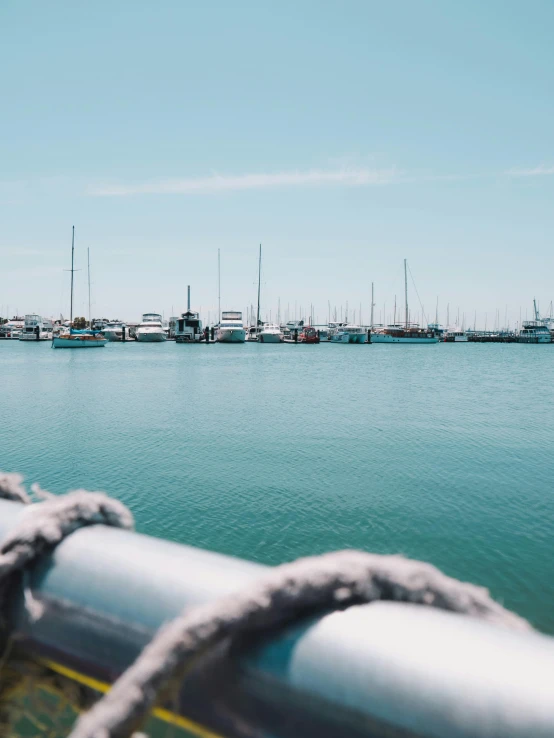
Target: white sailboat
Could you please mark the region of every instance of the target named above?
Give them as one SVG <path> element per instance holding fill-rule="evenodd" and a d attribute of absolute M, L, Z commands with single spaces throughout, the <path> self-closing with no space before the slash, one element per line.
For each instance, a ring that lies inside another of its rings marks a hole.
<path fill-rule="evenodd" d="M 64 332 L 52 337 L 52 348 L 85 348 L 102 347 L 106 345 L 107 340 L 100 331 L 93 330 L 78 330 L 71 327 L 73 322 L 74 268 L 74 225 L 72 231 L 71 274 L 71 282 L 70 315 L 69 328 Z M 90 312 L 90 263 L 89 265 L 89 314 Z"/>

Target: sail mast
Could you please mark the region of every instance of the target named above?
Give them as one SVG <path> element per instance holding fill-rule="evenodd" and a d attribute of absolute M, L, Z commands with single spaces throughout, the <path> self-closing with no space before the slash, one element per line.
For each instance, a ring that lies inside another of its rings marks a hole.
<path fill-rule="evenodd" d="M 88 307 L 89 327 L 92 327 L 91 318 L 91 295 L 90 272 L 90 249 L 91 248 L 87 247 L 87 256 L 88 278 Z"/>
<path fill-rule="evenodd" d="M 218 247 L 218 323 L 222 322 L 221 321 L 221 281 L 220 276 L 221 278 L 220 269 L 220 250 Z"/>
<path fill-rule="evenodd" d="M 404 259 L 405 284 L 405 324 L 406 330 L 408 327 L 408 294 L 407 271 L 407 261 L 408 260 Z"/>
<path fill-rule="evenodd" d="M 259 258 L 258 281 L 258 285 L 257 308 L 257 317 L 256 330 L 260 329 L 259 328 L 260 322 L 260 301 L 261 279 L 261 257 L 262 247 L 260 243 L 259 250 Z"/>
<path fill-rule="evenodd" d="M 70 309 L 70 327 L 72 326 L 73 320 L 73 295 L 74 283 L 73 285 L 74 279 L 74 226 L 72 226 L 72 240 L 71 263 L 71 286 Z"/>
<path fill-rule="evenodd" d="M 370 324 L 370 328 L 373 329 L 374 317 L 374 284 L 372 281 L 371 286 L 371 309 Z"/>

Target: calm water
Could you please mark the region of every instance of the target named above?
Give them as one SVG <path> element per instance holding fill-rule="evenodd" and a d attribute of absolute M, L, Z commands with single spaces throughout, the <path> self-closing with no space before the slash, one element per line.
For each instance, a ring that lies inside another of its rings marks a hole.
<path fill-rule="evenodd" d="M 554 492 L 554 400 L 553 381 L 554 346 L 484 345 L 388 346 L 307 346 L 128 344 L 87 351 L 52 350 L 47 342 L 41 344 L 0 341 L 0 374 L 2 385 L 0 468 L 21 473 L 57 493 L 79 486 L 107 491 L 132 507 L 140 531 L 270 564 L 303 555 L 351 546 L 377 552 L 396 552 L 431 561 L 451 575 L 488 586 L 495 596 L 548 632 L 554 632 Z"/>

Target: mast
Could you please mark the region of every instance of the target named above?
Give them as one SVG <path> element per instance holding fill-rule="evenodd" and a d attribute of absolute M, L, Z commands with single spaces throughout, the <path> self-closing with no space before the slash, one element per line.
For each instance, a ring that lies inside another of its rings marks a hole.
<path fill-rule="evenodd" d="M 259 250 L 259 258 L 258 281 L 258 285 L 257 308 L 257 317 L 256 330 L 258 330 L 260 323 L 260 301 L 261 279 L 261 255 L 262 247 L 260 243 Z"/>
<path fill-rule="evenodd" d="M 71 286 L 70 309 L 70 329 L 73 322 L 73 306 L 74 274 L 74 226 L 72 226 L 72 240 L 71 263 Z"/>
<path fill-rule="evenodd" d="M 533 300 L 534 310 L 535 320 L 538 321 L 539 321 L 539 315 L 536 302 L 536 299 Z"/>
<path fill-rule="evenodd" d="M 371 330 L 373 328 L 374 316 L 374 305 L 375 307 L 374 298 L 374 284 L 372 281 L 371 286 L 371 311 L 370 322 L 370 326 Z"/>
<path fill-rule="evenodd" d="M 408 309 L 408 294 L 407 271 L 407 261 L 405 258 L 404 261 L 405 285 L 405 324 L 406 330 L 408 327 L 408 318 L 409 314 Z"/>
<path fill-rule="evenodd" d="M 220 269 L 220 250 L 218 247 L 218 323 L 222 322 L 221 321 L 221 281 L 220 276 L 221 278 Z"/>
<path fill-rule="evenodd" d="M 190 312 L 190 285 L 188 285 L 187 288 L 187 311 Z"/>
<path fill-rule="evenodd" d="M 88 307 L 89 327 L 93 326 L 92 325 L 91 320 L 91 295 L 90 272 L 90 249 L 91 248 L 87 247 L 87 256 L 88 278 Z"/>

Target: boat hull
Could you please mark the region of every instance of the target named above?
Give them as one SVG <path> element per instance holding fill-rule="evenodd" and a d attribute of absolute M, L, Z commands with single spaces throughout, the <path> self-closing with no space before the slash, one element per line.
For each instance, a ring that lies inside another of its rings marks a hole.
<path fill-rule="evenodd" d="M 217 336 L 217 341 L 223 343 L 244 343 L 246 339 L 246 331 L 243 329 L 236 328 L 238 329 L 219 329 Z"/>
<path fill-rule="evenodd" d="M 424 337 L 420 338 L 412 337 L 400 337 L 383 334 L 371 334 L 371 343 L 401 344 L 435 344 L 439 342 L 438 337 Z"/>
<path fill-rule="evenodd" d="M 23 341 L 31 342 L 51 340 L 52 338 L 52 333 L 45 332 L 41 332 L 37 338 L 36 334 L 31 334 L 23 333 L 20 335 L 18 340 Z"/>
<path fill-rule="evenodd" d="M 363 333 L 357 333 L 353 334 L 345 332 L 343 333 L 334 334 L 331 338 L 331 342 L 350 344 L 363 344 L 367 343 L 367 334 Z"/>
<path fill-rule="evenodd" d="M 535 344 L 541 344 L 552 343 L 552 338 L 548 336 L 544 335 L 538 336 L 523 336 L 525 337 L 519 336 L 518 339 L 518 343 Z"/>
<path fill-rule="evenodd" d="M 123 336 L 122 331 L 117 331 L 119 332 L 113 331 L 103 331 L 104 335 L 106 339 L 110 342 L 120 342 L 123 340 Z"/>
<path fill-rule="evenodd" d="M 73 337 L 58 337 L 60 336 L 52 338 L 52 348 L 66 348 L 70 349 L 102 347 L 108 343 L 107 339 L 103 338 Z"/>
<path fill-rule="evenodd" d="M 167 340 L 167 337 L 165 333 L 143 332 L 137 331 L 136 336 L 136 340 L 140 342 L 163 342 Z"/>
<path fill-rule="evenodd" d="M 270 333 L 260 333 L 257 340 L 261 343 L 269 343 L 276 344 L 282 342 L 282 338 L 280 334 Z"/>

